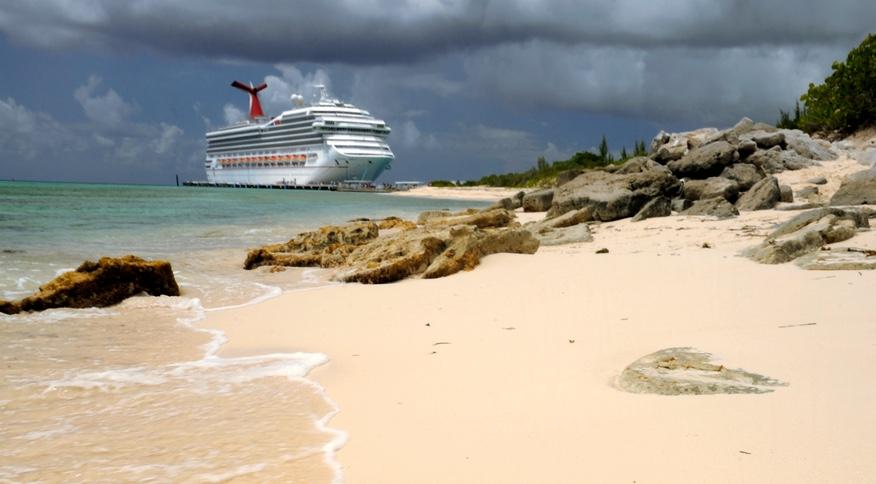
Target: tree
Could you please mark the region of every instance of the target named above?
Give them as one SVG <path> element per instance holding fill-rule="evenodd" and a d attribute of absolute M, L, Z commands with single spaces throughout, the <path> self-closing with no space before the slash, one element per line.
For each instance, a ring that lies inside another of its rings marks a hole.
<path fill-rule="evenodd" d="M 538 172 L 539 171 L 544 171 L 548 169 L 548 164 L 544 156 L 539 156 L 537 159 L 537 164 L 536 164 Z"/>
<path fill-rule="evenodd" d="M 623 160 L 625 160 L 629 157 L 624 144 L 624 146 L 623 146 L 620 154 L 620 158 Z"/>
<path fill-rule="evenodd" d="M 606 137 L 603 133 L 598 149 L 601 162 L 609 162 L 609 149 Z"/>
<path fill-rule="evenodd" d="M 824 130 L 848 133 L 876 122 L 876 35 L 870 34 L 860 45 L 850 51 L 845 62 L 834 62 L 832 66 L 833 73 L 821 84 L 810 84 L 807 92 L 801 96 L 804 106 L 800 112 L 799 127 L 809 132 Z"/>

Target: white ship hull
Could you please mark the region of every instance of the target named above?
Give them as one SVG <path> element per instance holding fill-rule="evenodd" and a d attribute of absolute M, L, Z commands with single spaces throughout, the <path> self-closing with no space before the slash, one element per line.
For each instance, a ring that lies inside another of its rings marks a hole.
<path fill-rule="evenodd" d="M 302 166 L 259 166 L 252 164 L 225 166 L 219 164 L 206 168 L 207 181 L 211 183 L 224 184 L 292 185 L 334 184 L 350 180 L 373 181 L 389 167 L 394 157 L 385 155 L 363 156 L 342 155 L 335 149 L 322 147 L 318 150 L 310 151 L 318 153 L 316 160 L 302 164 Z"/>

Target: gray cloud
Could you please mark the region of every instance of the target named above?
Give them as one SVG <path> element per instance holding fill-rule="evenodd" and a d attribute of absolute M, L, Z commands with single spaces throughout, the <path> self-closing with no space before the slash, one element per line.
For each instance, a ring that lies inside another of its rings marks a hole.
<path fill-rule="evenodd" d="M 668 47 L 726 48 L 743 46 L 851 43 L 870 30 L 876 17 L 876 3 L 865 0 L 778 0 L 767 3 L 750 0 L 598 0 L 586 1 L 564 0 L 434 0 L 403 2 L 384 0 L 300 0 L 292 3 L 269 0 L 208 0 L 125 2 L 110 0 L 21 2 L 4 0 L 0 12 L 0 31 L 19 41 L 46 47 L 63 48 L 71 45 L 128 47 L 139 46 L 174 54 L 272 62 L 336 62 L 352 64 L 374 64 L 411 61 L 464 50 L 537 40 L 575 45 L 651 48 Z"/>

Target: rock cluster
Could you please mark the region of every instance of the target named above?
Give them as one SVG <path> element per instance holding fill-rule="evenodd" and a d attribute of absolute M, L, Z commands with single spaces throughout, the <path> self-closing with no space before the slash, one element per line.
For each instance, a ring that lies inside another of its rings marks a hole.
<path fill-rule="evenodd" d="M 176 282 L 169 262 L 160 260 L 148 261 L 132 255 L 119 258 L 104 257 L 96 262 L 85 261 L 74 271 L 64 273 L 39 288 L 36 293 L 16 302 L 0 300 L 0 312 L 9 314 L 63 307 L 79 308 L 111 306 L 137 294 L 179 296 L 179 288 Z"/>
<path fill-rule="evenodd" d="M 642 357 L 623 370 L 617 381 L 618 386 L 623 390 L 633 393 L 646 393 L 664 395 L 693 395 L 718 394 L 763 393 L 772 392 L 776 386 L 786 386 L 787 384 L 772 378 L 738 369 L 732 369 L 720 364 L 712 363 L 710 354 L 697 351 L 691 348 L 668 348 Z"/>
<path fill-rule="evenodd" d="M 324 227 L 316 231 L 304 233 L 284 244 L 275 244 L 252 250 L 247 255 L 243 268 L 250 269 L 261 266 L 314 266 L 339 269 L 336 278 L 346 282 L 377 283 L 389 283 L 413 276 L 435 278 L 474 268 L 485 255 L 502 252 L 532 254 L 539 248 L 539 242 L 530 231 L 516 223 L 514 214 L 507 209 L 494 206 L 485 210 L 472 209 L 455 213 L 444 211 L 423 212 L 416 223 L 407 221 L 394 221 L 390 226 L 401 229 L 381 234 L 381 224 L 368 221 L 352 222 L 346 225 Z"/>
<path fill-rule="evenodd" d="M 590 208 L 591 221 L 608 221 L 629 217 L 640 220 L 656 216 L 667 216 L 674 210 L 687 215 L 707 215 L 722 218 L 738 215 L 738 211 L 748 211 L 774 208 L 780 202 L 792 202 L 794 197 L 790 187 L 780 185 L 773 174 L 786 170 L 796 170 L 817 164 L 821 161 L 835 159 L 836 155 L 826 143 L 812 138 L 800 131 L 782 130 L 744 118 L 732 128 L 721 131 L 711 128 L 685 133 L 660 133 L 652 140 L 650 156 L 634 158 L 617 167 L 585 171 L 557 186 L 552 192 L 546 191 L 526 195 L 523 202 L 524 210 L 530 198 L 532 211 L 543 209 L 549 203 L 548 218 L 557 217 L 571 211 Z"/>
<path fill-rule="evenodd" d="M 828 208 L 819 208 L 802 213 L 780 225 L 758 246 L 747 251 L 747 255 L 758 262 L 770 264 L 784 263 L 817 251 L 827 244 L 844 241 L 854 236 L 860 228 L 869 228 L 869 212 L 850 209 Z"/>

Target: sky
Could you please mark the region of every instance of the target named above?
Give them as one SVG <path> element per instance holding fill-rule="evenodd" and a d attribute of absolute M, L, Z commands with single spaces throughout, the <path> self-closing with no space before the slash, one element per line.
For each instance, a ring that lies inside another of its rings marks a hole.
<path fill-rule="evenodd" d="M 240 118 L 247 109 L 247 95 L 228 86 L 232 80 L 268 84 L 261 101 L 268 115 L 291 109 L 290 94 L 313 95 L 313 84 L 327 84 L 332 95 L 370 111 L 393 128 L 389 141 L 397 159 L 380 181 L 449 179 L 460 180 L 530 168 L 541 155 L 551 162 L 596 147 L 604 134 L 614 152 L 641 139 L 649 141 L 657 132 L 731 126 L 743 116 L 774 123 L 780 109 L 790 109 L 811 82 L 821 82 L 830 72 L 830 67 L 876 28 L 876 2 L 869 0 L 507 0 L 232 0 L 0 0 L 0 179 L 172 184 L 175 178 L 203 180 L 204 132 Z"/>

